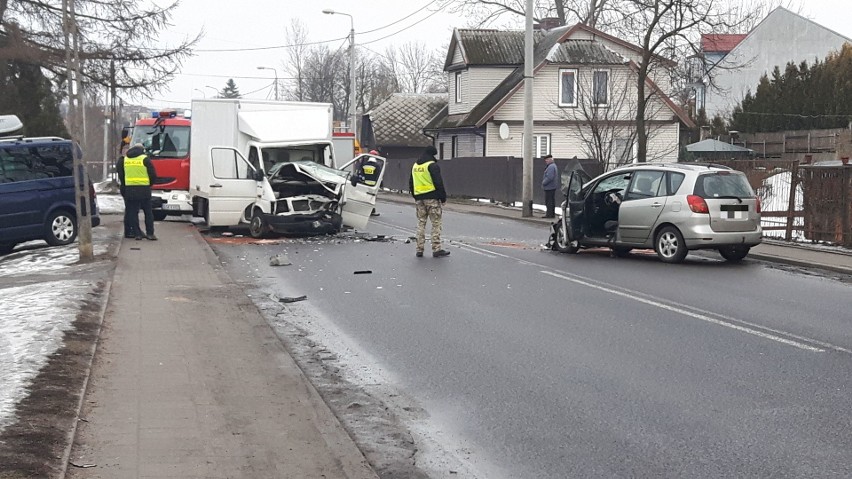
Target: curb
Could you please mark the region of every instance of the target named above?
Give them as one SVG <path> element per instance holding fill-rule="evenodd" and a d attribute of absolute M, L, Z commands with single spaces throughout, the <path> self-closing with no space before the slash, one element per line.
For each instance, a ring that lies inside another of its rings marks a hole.
<path fill-rule="evenodd" d="M 765 254 L 749 252 L 748 258 L 769 262 L 813 269 L 819 269 L 852 276 L 852 269 L 841 266 L 832 265 L 821 263 L 817 263 Z M 836 253 L 827 253 L 831 255 Z"/>

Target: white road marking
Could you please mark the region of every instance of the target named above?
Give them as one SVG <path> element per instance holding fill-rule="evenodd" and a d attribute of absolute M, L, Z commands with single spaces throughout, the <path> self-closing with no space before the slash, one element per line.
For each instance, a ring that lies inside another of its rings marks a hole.
<path fill-rule="evenodd" d="M 525 265 L 543 269 L 541 273 L 576 283 L 585 286 L 607 292 L 653 306 L 707 322 L 808 351 L 820 353 L 830 349 L 839 352 L 852 354 L 852 350 L 826 342 L 763 326 L 686 305 L 680 304 L 635 291 L 595 281 L 595 280 L 577 275 L 568 275 L 553 270 L 546 265 L 521 259 L 505 254 L 472 245 L 460 243 L 452 243 L 473 253 L 492 258 L 502 258 L 511 260 Z M 408 233 L 414 231 L 394 225 L 382 223 L 383 226 L 396 229 Z"/>
<path fill-rule="evenodd" d="M 662 302 L 644 298 L 637 295 L 622 291 L 613 288 L 602 286 L 585 281 L 549 271 L 540 271 L 545 274 L 588 287 L 600 290 L 639 302 L 701 320 L 710 323 L 725 327 L 780 343 L 785 344 L 801 349 L 813 352 L 824 352 L 827 350 L 779 336 L 711 317 L 706 314 L 697 313 L 681 307 L 669 305 Z"/>

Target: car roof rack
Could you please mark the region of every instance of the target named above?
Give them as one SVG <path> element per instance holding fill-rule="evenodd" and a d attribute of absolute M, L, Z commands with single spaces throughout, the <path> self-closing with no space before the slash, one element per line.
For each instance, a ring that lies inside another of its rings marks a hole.
<path fill-rule="evenodd" d="M 51 136 L 39 137 L 10 136 L 8 137 L 0 137 L 0 142 L 22 142 L 27 143 L 42 142 L 65 141 L 71 141 L 64 138 Z"/>
<path fill-rule="evenodd" d="M 706 162 L 686 162 L 682 164 L 699 166 L 703 166 L 708 168 L 716 168 L 728 170 L 732 170 L 732 168 L 728 166 L 724 165 Z"/>

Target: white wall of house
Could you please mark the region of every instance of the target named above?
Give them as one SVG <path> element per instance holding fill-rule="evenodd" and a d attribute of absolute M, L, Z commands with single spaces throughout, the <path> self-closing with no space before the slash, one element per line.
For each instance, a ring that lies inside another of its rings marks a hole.
<path fill-rule="evenodd" d="M 710 86 L 706 94 L 706 110 L 709 118 L 719 114 L 726 117 L 735 106 L 739 104 L 749 90 L 754 92 L 762 75 L 771 73 L 777 65 L 783 72 L 787 63 L 791 61 L 798 64 L 806 60 L 811 66 L 816 59 L 823 60 L 830 52 L 839 50 L 845 42 L 850 40 L 839 34 L 783 8 L 778 8 L 772 12 L 738 45 L 726 56 L 712 72 L 714 86 Z"/>
<path fill-rule="evenodd" d="M 513 67 L 473 67 L 461 71 L 461 79 L 462 89 L 461 102 L 456 102 L 456 92 L 455 71 L 448 72 L 449 90 L 449 115 L 468 112 L 473 108 L 513 71 Z"/>

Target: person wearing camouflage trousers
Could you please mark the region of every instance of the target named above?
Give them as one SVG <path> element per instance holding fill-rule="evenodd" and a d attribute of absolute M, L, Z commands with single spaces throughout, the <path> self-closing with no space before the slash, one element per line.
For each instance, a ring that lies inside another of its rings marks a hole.
<path fill-rule="evenodd" d="M 412 172 L 409 182 L 409 189 L 415 200 L 418 223 L 416 237 L 416 257 L 422 257 L 425 249 L 425 232 L 427 220 L 432 224 L 431 235 L 432 257 L 445 257 L 451 253 L 443 249 L 441 243 L 442 221 L 442 206 L 446 201 L 446 194 L 440 168 L 435 158 L 437 151 L 434 146 L 428 146 L 418 160 L 412 167 Z"/>

